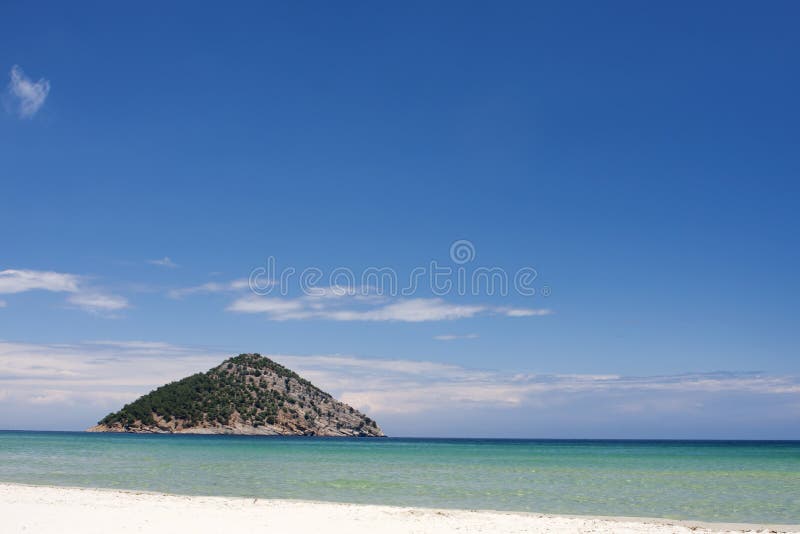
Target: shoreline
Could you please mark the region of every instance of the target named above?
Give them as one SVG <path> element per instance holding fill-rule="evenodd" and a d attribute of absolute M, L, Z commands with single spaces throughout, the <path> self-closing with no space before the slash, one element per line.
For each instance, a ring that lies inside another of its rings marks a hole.
<path fill-rule="evenodd" d="M 80 534 L 114 532 L 159 532 L 191 531 L 195 534 L 217 532 L 221 529 L 248 532 L 266 530 L 281 532 L 318 532 L 323 530 L 329 534 L 371 532 L 465 533 L 516 532 L 623 532 L 632 533 L 659 532 L 701 533 L 744 532 L 800 532 L 800 525 L 727 523 L 635 517 L 563 515 L 526 512 L 424 508 L 282 499 L 180 495 L 146 491 L 0 483 L 0 517 L 4 518 L 4 532 L 52 532 Z"/>

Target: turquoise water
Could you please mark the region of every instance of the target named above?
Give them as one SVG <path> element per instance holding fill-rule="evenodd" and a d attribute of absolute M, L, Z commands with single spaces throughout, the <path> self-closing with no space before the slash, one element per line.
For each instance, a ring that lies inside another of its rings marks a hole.
<path fill-rule="evenodd" d="M 574 514 L 638 516 L 737 522 L 800 523 L 800 442 L 582 441 L 297 438 L 100 434 L 43 432 L 0 432 L 0 482 L 150 490 L 183 494 L 286 498 L 432 507 L 511 510 Z"/>

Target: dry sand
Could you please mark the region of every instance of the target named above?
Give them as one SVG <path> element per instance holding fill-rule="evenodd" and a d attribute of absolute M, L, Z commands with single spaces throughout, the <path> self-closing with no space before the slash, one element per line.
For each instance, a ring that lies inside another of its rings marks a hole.
<path fill-rule="evenodd" d="M 800 532 L 800 527 L 719 524 L 645 519 L 574 517 L 521 513 L 423 509 L 383 506 L 276 500 L 167 495 L 143 492 L 0 484 L 0 534 L 20 533 L 99 534 L 138 532 L 174 534 L 179 533 L 203 534 L 208 533 L 324 533 L 329 534 L 390 533 L 485 533 L 489 534 L 530 532 L 557 533 L 577 532 L 614 533 L 783 532 Z"/>

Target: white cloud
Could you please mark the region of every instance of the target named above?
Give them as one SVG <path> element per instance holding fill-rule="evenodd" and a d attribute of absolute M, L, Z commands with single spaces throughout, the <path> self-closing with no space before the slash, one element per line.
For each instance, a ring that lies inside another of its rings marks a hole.
<path fill-rule="evenodd" d="M 554 404 L 570 403 L 580 398 L 621 399 L 620 409 L 630 410 L 645 398 L 651 399 L 652 403 L 677 396 L 693 396 L 692 406 L 703 396 L 725 394 L 800 395 L 800 379 L 790 376 L 772 376 L 753 373 L 703 373 L 644 377 L 584 374 L 545 375 L 515 373 L 467 368 L 456 365 L 422 361 L 369 359 L 347 356 L 307 356 L 273 355 L 274 359 L 291 368 L 355 407 L 374 414 L 411 414 L 442 410 L 461 410 L 477 407 L 517 408 L 526 406 L 540 410 Z"/>
<path fill-rule="evenodd" d="M 182 347 L 160 342 L 132 341 L 106 341 L 63 344 L 41 344 L 8 342 L 0 341 L 0 385 L 0 389 L 9 389 L 19 385 L 27 390 L 52 389 L 90 390 L 94 388 L 147 388 L 206 369 L 220 362 L 227 355 L 206 348 Z"/>
<path fill-rule="evenodd" d="M 456 320 L 476 317 L 482 315 L 497 315 L 509 317 L 525 317 L 551 315 L 551 310 L 545 309 L 515 308 L 504 306 L 492 306 L 481 304 L 458 304 L 439 298 L 396 298 L 383 295 L 370 286 L 352 287 L 343 286 L 313 287 L 303 296 L 295 297 L 260 295 L 251 291 L 248 279 L 238 279 L 228 282 L 209 282 L 201 285 L 170 290 L 168 296 L 178 299 L 190 295 L 204 293 L 239 293 L 238 297 L 226 307 L 227 311 L 239 313 L 262 314 L 269 320 L 279 321 L 316 319 L 337 321 L 394 322 L 422 322 Z"/>
<path fill-rule="evenodd" d="M 75 413 L 80 413 L 78 424 L 84 427 L 92 425 L 104 415 L 160 385 L 212 367 L 231 355 L 232 350 L 224 353 L 204 348 L 181 347 L 161 342 L 135 341 L 96 341 L 74 344 L 41 344 L 0 342 L 0 404 L 0 428 L 4 427 L 3 421 L 26 412 L 36 415 L 36 407 L 46 405 L 70 406 L 58 416 L 75 419 Z"/>
<path fill-rule="evenodd" d="M 751 406 L 754 398 L 773 398 L 779 406 L 796 406 L 800 397 L 799 377 L 726 372 L 635 377 L 606 374 L 533 374 L 469 368 L 453 364 L 419 360 L 364 358 L 346 355 L 302 355 L 268 354 L 270 358 L 294 370 L 334 396 L 383 421 L 404 422 L 409 428 L 442 414 L 449 418 L 466 414 L 477 414 L 476 410 L 497 410 L 562 418 L 580 420 L 574 406 L 602 406 L 606 417 L 648 416 L 661 413 L 684 414 L 724 401 L 731 414 L 738 407 Z M 176 345 L 155 341 L 102 340 L 73 344 L 35 344 L 0 342 L 0 428 L 6 419 L 47 404 L 70 406 L 70 418 L 83 413 L 80 424 L 89 426 L 109 412 L 162 384 L 214 367 L 238 351 Z"/>
<path fill-rule="evenodd" d="M 435 340 L 444 341 L 449 341 L 467 339 L 475 339 L 479 337 L 478 334 L 471 333 L 471 334 L 460 335 L 454 334 L 449 334 L 433 336 Z"/>
<path fill-rule="evenodd" d="M 104 312 L 120 310 L 128 307 L 128 301 L 123 297 L 115 295 L 96 293 L 76 293 L 69 296 L 67 300 L 72 304 L 87 311 L 96 312 Z"/>
<path fill-rule="evenodd" d="M 94 345 L 102 347 L 112 347 L 126 350 L 127 351 L 134 351 L 138 354 L 159 354 L 164 355 L 170 353 L 184 353 L 190 350 L 190 349 L 163 342 L 137 341 L 124 341 L 102 340 L 96 341 L 88 341 L 84 344 L 90 345 Z"/>
<path fill-rule="evenodd" d="M 441 298 L 401 298 L 383 295 L 371 286 L 352 287 L 348 286 L 312 287 L 304 295 L 296 297 L 278 296 L 253 292 L 247 279 L 238 279 L 228 282 L 210 282 L 200 285 L 170 290 L 168 296 L 178 299 L 190 295 L 204 293 L 231 293 L 240 295 L 226 307 L 227 311 L 239 313 L 262 314 L 269 320 L 278 321 L 315 319 L 347 322 L 351 321 L 388 322 L 422 322 L 464 319 L 484 315 L 496 315 L 510 317 L 526 317 L 550 315 L 552 310 L 448 302 Z M 273 280 L 269 285 L 276 286 Z"/>
<path fill-rule="evenodd" d="M 362 299 L 358 304 L 369 303 L 367 308 L 341 308 L 356 297 L 336 301 L 331 299 L 332 293 L 318 296 L 306 296 L 294 299 L 270 297 L 261 297 L 254 295 L 239 298 L 227 307 L 228 311 L 247 313 L 265 313 L 270 320 L 323 319 L 339 321 L 385 321 L 416 322 L 449 320 L 472 317 L 485 310 L 484 306 L 455 305 L 447 303 L 441 299 L 411 299 L 401 300 L 385 305 L 374 306 L 374 302 L 381 302 L 382 298 L 371 301 Z M 343 295 L 332 295 L 340 299 Z"/>
<path fill-rule="evenodd" d="M 44 104 L 50 90 L 50 82 L 43 78 L 36 82 L 28 78 L 19 66 L 15 65 L 10 72 L 10 81 L 8 87 L 8 92 L 19 116 L 23 118 L 30 118 L 34 116 Z"/>
<path fill-rule="evenodd" d="M 276 319 L 287 318 L 288 314 L 292 314 L 300 311 L 304 309 L 304 305 L 300 299 L 293 299 L 264 298 L 254 296 L 240 298 L 233 302 L 227 309 L 229 311 L 248 313 L 266 313 Z"/>
<path fill-rule="evenodd" d="M 659 391 L 673 394 L 693 392 L 715 393 L 737 391 L 764 394 L 783 394 L 800 395 L 800 381 L 795 377 L 732 372 L 698 373 L 636 377 L 607 374 L 532 374 L 468 368 L 459 365 L 421 360 L 365 358 L 346 355 L 301 355 L 271 354 L 267 356 L 305 376 L 322 387 L 344 397 L 368 399 L 385 410 L 404 411 L 421 406 L 434 407 L 433 401 L 453 404 L 478 402 L 499 405 L 519 405 L 538 395 L 594 393 L 618 393 L 626 391 Z M 132 340 L 100 340 L 74 344 L 31 344 L 0 341 L 0 390 L 8 391 L 16 385 L 39 386 L 43 389 L 60 390 L 124 387 L 146 389 L 180 377 L 213 367 L 236 351 L 176 345 L 163 342 Z"/>
<path fill-rule="evenodd" d="M 179 299 L 190 295 L 204 293 L 214 293 L 235 292 L 249 289 L 249 281 L 246 279 L 238 279 L 225 282 L 210 282 L 200 285 L 170 290 L 168 293 L 169 298 Z"/>
<path fill-rule="evenodd" d="M 553 310 L 545 309 L 516 308 L 497 308 L 497 311 L 509 317 L 519 317 L 542 316 L 551 315 Z"/>
<path fill-rule="evenodd" d="M 425 298 L 399 299 L 386 303 L 387 298 L 356 292 L 345 293 L 331 290 L 323 290 L 318 294 L 294 298 L 264 297 L 251 294 L 237 299 L 227 307 L 228 311 L 244 313 L 263 313 L 271 320 L 281 321 L 285 320 L 316 319 L 339 321 L 365 321 L 418 322 L 442 321 L 472 318 L 481 315 L 503 315 L 512 317 L 548 315 L 550 310 L 515 309 L 474 304 L 454 304 L 439 298 Z"/>
<path fill-rule="evenodd" d="M 164 258 L 158 259 L 148 260 L 147 263 L 157 266 L 169 268 L 176 268 L 180 266 L 172 261 L 169 257 L 165 256 Z"/>
<path fill-rule="evenodd" d="M 343 373 L 343 377 L 348 377 L 352 373 L 362 377 L 364 372 L 371 374 L 376 372 L 385 374 L 446 376 L 451 378 L 464 377 L 486 376 L 485 371 L 468 370 L 458 365 L 418 360 L 363 358 L 345 355 L 314 355 L 308 356 L 285 355 L 284 354 L 271 356 L 289 366 L 300 368 L 310 372 L 332 370 L 338 370 Z"/>
<path fill-rule="evenodd" d="M 20 270 L 7 269 L 0 272 L 0 294 L 10 294 L 23 292 L 33 290 L 43 290 L 55 292 L 77 292 L 80 284 L 80 277 L 75 275 L 48 271 Z"/>
<path fill-rule="evenodd" d="M 0 308 L 3 308 L 7 306 L 7 305 L 6 301 L 2 300 L 0 300 Z"/>
<path fill-rule="evenodd" d="M 128 301 L 123 297 L 103 292 L 88 284 L 86 278 L 78 275 L 49 271 L 21 270 L 7 269 L 0 272 L 0 294 L 15 294 L 29 291 L 40 290 L 52 292 L 65 292 L 70 294 L 67 299 L 68 303 L 86 311 L 95 312 L 106 312 L 120 310 L 128 307 Z"/>
<path fill-rule="evenodd" d="M 461 305 L 451 304 L 437 298 L 429 299 L 418 298 L 403 300 L 371 310 L 363 311 L 344 310 L 340 311 L 331 311 L 326 314 L 327 318 L 342 321 L 387 321 L 418 322 L 450 320 L 469 318 L 487 310 L 485 306 L 473 305 Z"/>

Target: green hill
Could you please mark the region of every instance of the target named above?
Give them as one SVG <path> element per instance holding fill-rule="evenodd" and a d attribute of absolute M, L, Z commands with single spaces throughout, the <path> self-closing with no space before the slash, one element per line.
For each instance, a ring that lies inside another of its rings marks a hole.
<path fill-rule="evenodd" d="M 162 386 L 103 418 L 90 432 L 217 433 L 279 435 L 362 436 L 384 436 L 376 422 L 353 408 L 335 399 L 289 369 L 259 354 L 240 354 L 211 369 Z"/>

